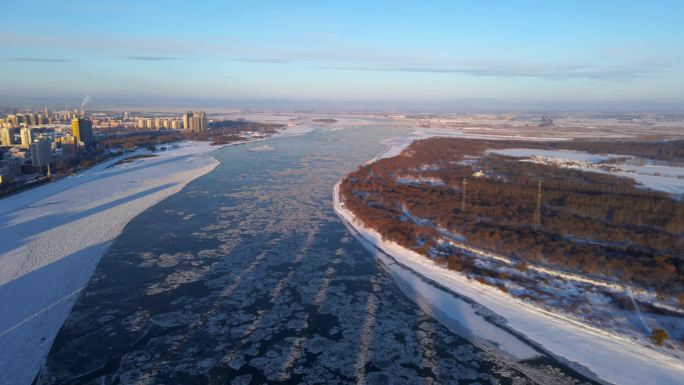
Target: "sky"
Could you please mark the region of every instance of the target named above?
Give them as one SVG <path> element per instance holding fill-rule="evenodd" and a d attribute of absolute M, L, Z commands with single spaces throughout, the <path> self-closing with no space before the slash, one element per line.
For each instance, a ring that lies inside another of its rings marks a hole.
<path fill-rule="evenodd" d="M 505 105 L 651 105 L 678 106 L 684 101 L 684 1 L 518 1 L 474 0 L 428 1 L 379 0 L 313 1 L 201 1 L 179 0 L 57 1 L 3 0 L 0 6 L 0 104 L 56 103 L 89 95 L 94 104 L 178 104 L 303 103 L 318 102 L 329 105 L 403 104 L 408 105 L 491 103 Z"/>

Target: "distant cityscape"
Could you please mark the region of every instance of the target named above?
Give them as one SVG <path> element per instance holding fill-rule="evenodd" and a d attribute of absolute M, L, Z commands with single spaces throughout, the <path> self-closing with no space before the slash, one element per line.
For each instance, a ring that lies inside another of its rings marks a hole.
<path fill-rule="evenodd" d="M 5 189 L 52 178 L 54 173 L 69 174 L 121 151 L 122 141 L 111 140 L 116 139 L 145 136 L 158 138 L 167 135 L 201 133 L 207 130 L 209 122 L 205 111 L 189 111 L 179 115 L 160 116 L 149 114 L 122 112 L 94 112 L 87 115 L 84 109 L 66 110 L 58 110 L 45 108 L 38 110 L 16 109 L 4 109 L 0 119 L 0 189 Z"/>

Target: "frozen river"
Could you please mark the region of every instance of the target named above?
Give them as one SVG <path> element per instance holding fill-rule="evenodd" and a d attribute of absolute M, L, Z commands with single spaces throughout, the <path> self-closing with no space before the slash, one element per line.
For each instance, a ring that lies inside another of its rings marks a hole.
<path fill-rule="evenodd" d="M 100 262 L 54 342 L 37 384 L 153 384 L 352 383 L 551 384 L 582 383 L 588 380 L 545 355 L 519 363 L 490 349 L 482 350 L 434 318 L 432 313 L 412 300 L 410 289 L 398 284 L 378 260 L 354 238 L 332 210 L 331 188 L 342 176 L 384 149 L 379 140 L 404 134 L 409 130 L 373 123 L 341 130 L 319 129 L 301 136 L 282 137 L 259 143 L 223 148 L 213 153 L 221 164 L 174 195 L 149 209 L 130 222 Z"/>

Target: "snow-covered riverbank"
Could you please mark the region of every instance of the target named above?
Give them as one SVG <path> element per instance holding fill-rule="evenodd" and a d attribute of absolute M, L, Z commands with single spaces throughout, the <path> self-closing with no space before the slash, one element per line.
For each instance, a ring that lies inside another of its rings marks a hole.
<path fill-rule="evenodd" d="M 127 223 L 143 211 L 180 190 L 191 181 L 213 170 L 219 163 L 208 153 L 216 149 L 205 142 L 181 143 L 176 148 L 155 153 L 153 157 L 135 159 L 128 163 L 114 165 L 119 159 L 110 160 L 73 176 L 0 200 L 0 303 L 0 384 L 30 384 L 39 370 L 54 339 L 80 292 L 87 283 L 100 259 L 110 244 L 121 232 Z M 125 156 L 147 153 L 144 149 Z"/>
<path fill-rule="evenodd" d="M 472 337 L 476 341 L 484 339 L 514 357 L 520 359 L 529 358 L 530 352 L 525 339 L 542 348 L 586 374 L 611 383 L 622 384 L 679 384 L 684 376 L 684 363 L 614 335 L 607 331 L 599 330 L 537 308 L 503 293 L 498 289 L 469 280 L 465 275 L 439 267 L 430 260 L 393 242 L 383 241 L 379 233 L 364 226 L 339 199 L 339 182 L 333 187 L 334 210 L 353 231 L 355 236 L 381 260 L 393 274 L 412 286 L 419 295 L 420 300 L 457 323 L 458 327 L 464 335 Z M 471 303 L 447 292 L 455 293 L 475 302 Z M 436 284 L 440 289 L 425 282 Z M 516 338 L 520 334 L 525 338 Z"/>

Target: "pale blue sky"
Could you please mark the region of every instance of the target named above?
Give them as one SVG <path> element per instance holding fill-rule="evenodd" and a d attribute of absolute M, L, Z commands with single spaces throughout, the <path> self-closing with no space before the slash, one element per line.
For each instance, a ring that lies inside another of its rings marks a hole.
<path fill-rule="evenodd" d="M 334 103 L 376 101 L 427 102 L 433 100 L 489 99 L 505 102 L 642 101 L 671 104 L 684 101 L 684 1 L 474 1 L 240 1 L 141 0 L 135 1 L 4 1 L 0 5 L 0 101 L 6 103 L 45 99 L 49 101 L 90 95 L 94 101 L 160 101 L 320 100 Z"/>

